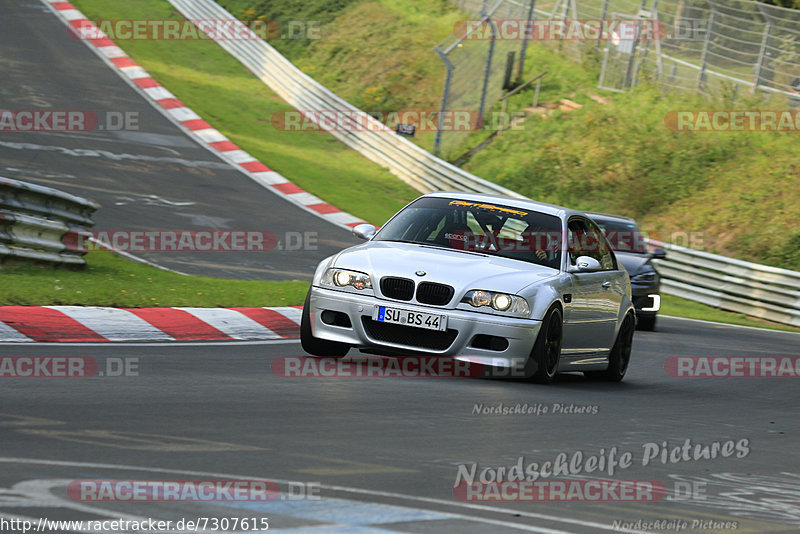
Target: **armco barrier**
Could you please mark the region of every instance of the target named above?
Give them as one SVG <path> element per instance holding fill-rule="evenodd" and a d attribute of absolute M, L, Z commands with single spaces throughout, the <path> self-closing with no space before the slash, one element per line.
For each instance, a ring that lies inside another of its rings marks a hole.
<path fill-rule="evenodd" d="M 95 202 L 51 188 L 7 178 L 0 177 L 0 263 L 12 259 L 27 261 L 38 261 L 62 264 L 79 265 L 85 264 L 84 256 L 88 250 L 82 245 L 82 236 L 86 235 L 85 228 L 94 225 L 90 215 L 99 207 Z"/>
<path fill-rule="evenodd" d="M 663 292 L 725 309 L 800 327 L 800 273 L 737 260 L 673 245 L 659 244 L 669 251 L 667 259 L 655 262 L 663 278 Z M 228 20 L 239 28 L 236 32 L 248 32 L 251 38 L 234 40 L 215 40 L 219 45 L 237 59 L 281 97 L 298 110 L 309 111 L 343 111 L 356 114 L 360 111 L 302 72 L 266 42 L 260 39 L 213 0 L 168 0 L 189 20 Z M 367 129 L 334 129 L 330 133 L 371 160 L 387 167 L 401 179 L 421 192 L 440 190 L 491 193 L 520 198 L 524 196 L 471 174 L 438 158 L 369 117 L 365 116 L 371 127 Z"/>
<path fill-rule="evenodd" d="M 654 261 L 662 280 L 662 292 L 721 308 L 772 321 L 800 327 L 800 272 L 753 263 L 678 246 L 650 240 L 650 245 L 667 249 L 667 259 Z"/>
<path fill-rule="evenodd" d="M 386 167 L 402 180 L 421 192 L 448 190 L 493 193 L 520 198 L 526 198 L 520 194 L 473 175 L 436 157 L 393 131 L 340 98 L 296 67 L 272 47 L 253 33 L 213 0 L 169 0 L 187 19 L 195 21 L 204 20 L 229 20 L 251 38 L 232 40 L 220 39 L 215 41 L 237 59 L 281 97 L 298 110 L 309 111 L 333 111 L 363 114 L 364 120 L 369 123 L 369 128 L 338 128 L 328 131 L 333 135 L 374 162 Z"/>

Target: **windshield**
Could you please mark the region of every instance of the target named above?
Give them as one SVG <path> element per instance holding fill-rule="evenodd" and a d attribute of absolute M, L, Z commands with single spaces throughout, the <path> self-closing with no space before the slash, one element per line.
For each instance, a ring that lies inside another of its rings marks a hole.
<path fill-rule="evenodd" d="M 374 241 L 398 241 L 511 258 L 558 269 L 561 264 L 560 238 L 562 227 L 560 218 L 526 209 L 509 207 L 496 204 L 439 198 L 426 197 L 417 200 L 402 211 L 381 229 Z"/>
<path fill-rule="evenodd" d="M 643 254 L 648 253 L 647 245 L 645 240 L 645 236 L 634 222 L 620 219 L 609 219 L 592 217 L 592 219 L 600 228 L 604 233 L 611 246 L 614 251 Z"/>

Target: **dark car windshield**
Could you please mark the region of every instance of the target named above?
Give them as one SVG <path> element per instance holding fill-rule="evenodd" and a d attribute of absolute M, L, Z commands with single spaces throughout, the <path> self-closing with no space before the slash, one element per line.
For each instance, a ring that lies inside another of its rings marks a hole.
<path fill-rule="evenodd" d="M 648 253 L 647 245 L 645 240 L 645 236 L 633 221 L 591 216 L 592 220 L 597 224 L 604 233 L 611 246 L 614 251 L 643 254 Z"/>
<path fill-rule="evenodd" d="M 468 201 L 434 197 L 424 197 L 409 205 L 381 229 L 373 240 L 378 241 L 398 241 L 512 258 L 553 268 L 559 270 L 561 263 L 560 239 L 562 227 L 560 218 L 523 208 L 508 207 L 491 202 Z"/>

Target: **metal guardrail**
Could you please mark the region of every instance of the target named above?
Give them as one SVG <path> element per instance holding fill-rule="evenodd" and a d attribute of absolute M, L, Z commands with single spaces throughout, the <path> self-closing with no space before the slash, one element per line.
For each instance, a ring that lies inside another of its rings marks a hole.
<path fill-rule="evenodd" d="M 90 234 L 84 229 L 93 225 L 91 215 L 100 206 L 92 201 L 51 188 L 7 178 L 0 177 L 0 263 L 10 260 L 35 261 L 74 265 L 84 265 L 87 248 L 83 245 Z"/>
<path fill-rule="evenodd" d="M 657 269 L 662 278 L 662 292 L 728 310 L 776 322 L 800 327 L 800 272 L 778 268 L 726 257 L 653 240 L 649 240 L 649 245 L 663 248 L 668 251 L 667 258 L 662 260 L 654 260 Z"/>
<path fill-rule="evenodd" d="M 333 111 L 359 114 L 359 124 L 367 124 L 368 128 L 334 128 L 327 131 L 371 160 L 387 168 L 402 180 L 421 192 L 440 190 L 451 190 L 498 194 L 519 198 L 526 198 L 520 194 L 473 175 L 435 156 L 408 140 L 399 136 L 395 132 L 364 112 L 353 106 L 304 73 L 213 0 L 168 0 L 188 20 L 229 20 L 237 27 L 237 35 L 248 35 L 247 39 L 228 40 L 222 39 L 215 41 L 237 59 L 289 104 L 302 111 Z M 316 120 L 315 114 L 311 113 L 308 120 Z M 324 129 L 325 121 L 316 123 Z"/>

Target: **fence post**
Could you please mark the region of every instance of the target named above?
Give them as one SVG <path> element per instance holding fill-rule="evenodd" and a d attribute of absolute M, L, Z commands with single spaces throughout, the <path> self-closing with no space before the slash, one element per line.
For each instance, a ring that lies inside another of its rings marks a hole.
<path fill-rule="evenodd" d="M 516 52 L 512 50 L 508 51 L 503 80 L 503 90 L 506 91 L 510 90 L 513 86 L 512 82 L 513 64 L 514 66 Z"/>
<path fill-rule="evenodd" d="M 487 95 L 491 73 L 491 69 L 497 34 L 496 26 L 491 17 L 487 17 L 486 21 L 489 23 L 492 33 L 484 76 L 483 86 L 481 96 L 479 110 L 479 119 L 478 128 L 482 127 Z"/>
<path fill-rule="evenodd" d="M 763 35 L 759 53 L 758 62 L 756 66 L 754 86 L 754 92 L 761 84 L 761 76 L 763 68 L 763 65 L 766 54 L 766 49 L 768 42 L 769 36 L 771 29 L 771 23 L 767 21 L 765 28 L 764 35 Z"/>
<path fill-rule="evenodd" d="M 526 33 L 522 43 L 518 68 L 517 80 L 521 81 L 524 75 L 524 67 L 528 45 L 528 40 L 527 31 L 532 29 L 532 23 L 534 15 L 535 0 L 531 0 L 529 7 L 526 26 L 525 29 Z M 536 37 L 532 32 L 531 37 Z"/>
<path fill-rule="evenodd" d="M 454 66 L 445 53 L 437 46 L 435 49 L 437 53 L 445 64 L 446 70 L 446 77 L 441 104 L 440 112 L 437 123 L 437 129 L 434 146 L 434 154 L 438 155 L 440 151 L 443 121 L 445 113 L 446 113 Z"/>
<path fill-rule="evenodd" d="M 641 20 L 637 18 L 636 25 L 635 37 L 631 46 L 630 57 L 629 57 L 622 89 L 627 89 L 631 87 L 635 84 L 635 79 L 634 64 L 636 61 L 636 55 L 639 39 L 641 28 Z"/>
<path fill-rule="evenodd" d="M 658 14 L 658 4 L 659 0 L 654 0 L 654 1 L 650 10 L 650 24 L 653 30 L 650 38 L 645 44 L 645 48 L 642 59 L 642 62 L 646 61 L 650 50 L 651 41 L 655 41 L 657 45 L 659 43 L 662 37 L 661 25 Z M 658 48 L 656 53 L 660 52 L 660 48 Z M 657 63 L 659 62 L 657 58 Z M 660 67 L 658 67 L 660 71 Z"/>
<path fill-rule="evenodd" d="M 604 0 L 603 6 L 600 19 L 600 29 L 598 39 L 596 44 L 596 48 L 600 48 L 599 47 L 603 40 L 603 33 L 605 26 L 605 20 L 607 16 L 610 0 Z"/>
<path fill-rule="evenodd" d="M 705 76 L 705 72 L 707 65 L 707 57 L 713 30 L 713 26 L 717 10 L 712 7 L 711 15 L 709 19 L 709 24 L 706 37 L 701 56 L 701 64 L 697 82 L 697 89 L 704 93 L 703 84 Z"/>

